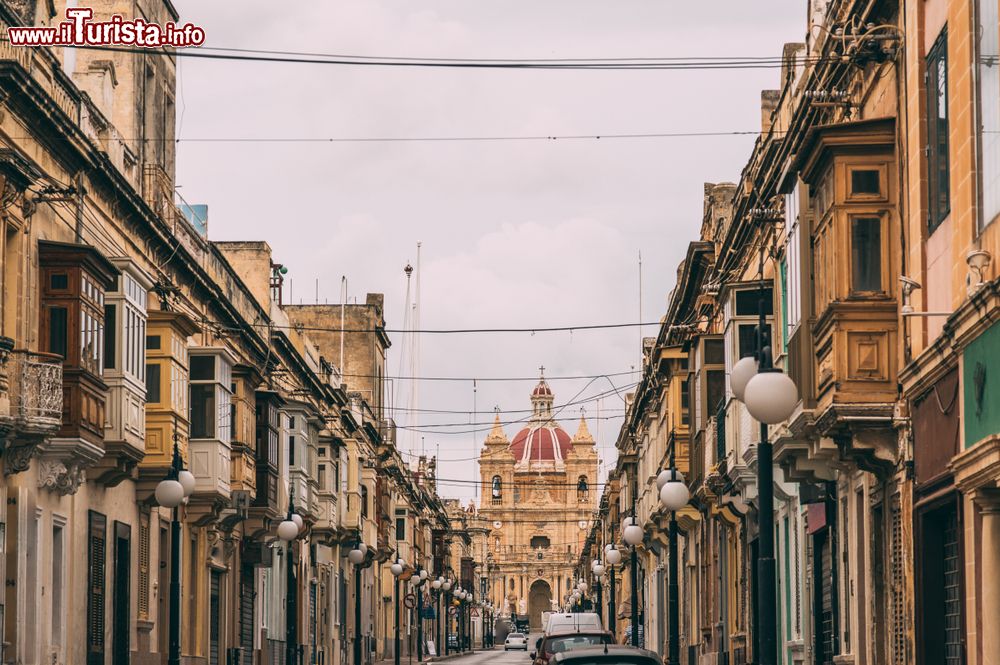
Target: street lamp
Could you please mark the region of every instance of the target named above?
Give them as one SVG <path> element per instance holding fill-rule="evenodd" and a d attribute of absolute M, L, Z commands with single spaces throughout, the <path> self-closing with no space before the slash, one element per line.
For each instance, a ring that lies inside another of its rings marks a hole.
<path fill-rule="evenodd" d="M 443 603 L 442 621 L 443 631 L 442 647 L 444 655 L 447 655 L 449 650 L 448 638 L 450 619 L 450 605 L 448 598 L 453 583 L 450 577 L 443 579 L 441 587 L 443 591 L 442 595 Z"/>
<path fill-rule="evenodd" d="M 180 665 L 180 611 L 181 597 L 180 588 L 181 530 L 178 507 L 194 491 L 195 477 L 188 471 L 184 470 L 178 446 L 178 437 L 175 424 L 172 463 L 165 479 L 159 482 L 153 492 L 158 505 L 171 509 L 171 551 L 169 594 L 170 608 L 168 634 L 168 665 Z"/>
<path fill-rule="evenodd" d="M 609 629 L 614 637 L 617 622 L 616 609 L 616 581 L 615 566 L 621 562 L 621 553 L 612 542 L 606 551 L 605 558 L 608 564 L 609 584 Z"/>
<path fill-rule="evenodd" d="M 417 633 L 417 661 L 422 663 L 423 657 L 423 590 L 428 577 L 428 573 L 426 569 L 421 568 L 416 576 L 414 583 L 416 599 Z"/>
<path fill-rule="evenodd" d="M 690 496 L 682 474 L 674 467 L 674 450 L 672 446 L 670 458 L 670 468 L 659 474 L 666 477 L 660 489 L 660 501 L 664 508 L 670 512 L 670 518 L 668 534 L 668 566 L 669 578 L 668 587 L 669 641 L 667 665 L 679 665 L 679 626 L 678 545 L 678 527 L 676 519 L 676 511 L 683 509 L 687 504 Z"/>
<path fill-rule="evenodd" d="M 400 558 L 390 566 L 390 571 L 394 578 L 395 596 L 395 623 L 394 646 L 394 661 L 395 665 L 400 665 L 400 623 L 401 619 L 400 614 L 400 576 L 403 572 L 405 562 Z"/>
<path fill-rule="evenodd" d="M 367 546 L 364 542 L 359 540 L 356 547 L 348 552 L 348 559 L 355 567 L 354 575 L 356 600 L 355 605 L 355 634 L 353 647 L 354 665 L 362 665 L 361 622 L 362 568 L 365 561 L 368 550 Z"/>
<path fill-rule="evenodd" d="M 286 663 L 294 665 L 298 662 L 297 625 L 297 590 L 293 558 L 294 552 L 292 541 L 297 538 L 301 530 L 301 518 L 294 513 L 293 490 L 290 486 L 288 512 L 285 520 L 280 523 L 277 528 L 277 536 L 287 544 L 286 580 Z M 299 517 L 298 523 L 294 518 Z"/>
<path fill-rule="evenodd" d="M 759 617 L 760 665 L 775 665 L 777 658 L 777 595 L 774 550 L 774 523 L 773 450 L 769 438 L 768 425 L 780 423 L 791 416 L 798 404 L 798 394 L 793 380 L 773 366 L 771 346 L 767 331 L 765 290 L 762 282 L 759 290 L 758 303 L 758 324 L 756 328 L 756 350 L 753 360 L 741 359 L 730 378 L 730 386 L 735 396 L 743 402 L 751 416 L 760 422 L 760 434 L 756 452 L 757 466 L 759 552 L 756 571 Z M 761 245 L 759 265 L 762 276 L 766 247 Z"/>

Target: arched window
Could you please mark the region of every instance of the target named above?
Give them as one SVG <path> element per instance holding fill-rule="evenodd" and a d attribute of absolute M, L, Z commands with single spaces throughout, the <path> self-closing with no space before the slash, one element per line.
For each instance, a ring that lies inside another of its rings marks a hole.
<path fill-rule="evenodd" d="M 497 503 L 502 497 L 502 484 L 501 479 L 499 475 L 495 475 L 492 479 L 492 497 Z"/>
<path fill-rule="evenodd" d="M 586 502 L 589 497 L 589 487 L 586 476 L 580 476 L 578 480 L 577 491 L 578 502 Z"/>

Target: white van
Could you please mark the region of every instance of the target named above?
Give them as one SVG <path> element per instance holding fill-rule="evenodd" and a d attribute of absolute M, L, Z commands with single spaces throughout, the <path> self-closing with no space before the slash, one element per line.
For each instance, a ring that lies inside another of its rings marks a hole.
<path fill-rule="evenodd" d="M 544 630 L 546 635 L 551 635 L 578 632 L 603 631 L 603 627 L 601 619 L 599 615 L 595 613 L 552 613 L 549 617 Z"/>

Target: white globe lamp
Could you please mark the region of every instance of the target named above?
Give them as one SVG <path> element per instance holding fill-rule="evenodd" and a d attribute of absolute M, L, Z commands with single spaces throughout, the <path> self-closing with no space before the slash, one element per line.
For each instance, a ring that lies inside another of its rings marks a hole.
<path fill-rule="evenodd" d="M 171 479 L 167 479 L 159 482 L 155 488 L 154 495 L 158 505 L 168 508 L 174 508 L 180 505 L 185 497 L 184 489 L 181 483 L 176 480 Z"/>
<path fill-rule="evenodd" d="M 445 591 L 449 591 L 451 588 L 452 584 L 450 580 L 446 580 L 442 583 L 442 587 Z"/>
<path fill-rule="evenodd" d="M 626 543 L 631 546 L 635 546 L 642 542 L 644 533 L 642 528 L 632 523 L 631 525 L 627 526 L 623 536 Z"/>
<path fill-rule="evenodd" d="M 782 372 L 774 370 L 757 373 L 748 383 L 745 390 L 745 404 L 751 416 L 760 422 L 767 424 L 775 424 L 785 421 L 792 415 L 799 401 L 798 392 L 793 380 Z"/>
<path fill-rule="evenodd" d="M 606 554 L 606 558 L 609 564 L 613 566 L 619 564 L 621 560 L 622 556 L 620 551 L 616 548 L 612 547 Z"/>
<path fill-rule="evenodd" d="M 431 584 L 433 588 L 433 589 L 437 590 L 441 588 L 442 583 L 440 579 L 435 579 Z"/>
<path fill-rule="evenodd" d="M 287 519 L 278 524 L 277 531 L 277 535 L 282 541 L 289 542 L 295 539 L 299 533 L 299 528 L 294 521 Z"/>
<path fill-rule="evenodd" d="M 359 565 L 364 562 L 365 557 L 365 553 L 359 547 L 353 549 L 349 551 L 348 558 L 351 563 L 355 565 Z"/>
<path fill-rule="evenodd" d="M 296 525 L 300 532 L 303 528 L 303 520 L 300 515 L 296 513 L 292 513 L 291 519 Z"/>
<path fill-rule="evenodd" d="M 178 474 L 178 479 L 184 490 L 184 496 L 187 497 L 191 495 L 195 489 L 196 483 L 196 478 L 189 470 L 181 470 Z"/>
<path fill-rule="evenodd" d="M 741 401 L 745 401 L 745 390 L 750 380 L 756 375 L 758 370 L 756 359 L 751 356 L 747 356 L 736 362 L 730 374 L 730 386 L 736 399 Z"/>
<path fill-rule="evenodd" d="M 594 566 L 594 574 L 599 577 L 603 575 L 605 571 L 605 566 L 599 562 L 598 564 Z"/>
<path fill-rule="evenodd" d="M 687 487 L 682 480 L 676 480 L 667 483 L 660 489 L 660 499 L 661 503 L 667 510 L 672 511 L 680 510 L 687 505 L 690 495 Z"/>
<path fill-rule="evenodd" d="M 368 546 L 363 542 L 359 544 L 359 548 L 365 556 L 367 554 L 368 550 Z"/>
<path fill-rule="evenodd" d="M 403 567 L 398 561 L 390 566 L 390 571 L 393 576 L 397 577 L 403 573 Z"/>
<path fill-rule="evenodd" d="M 425 569 L 421 569 L 419 575 L 420 579 L 425 581 L 428 577 L 428 571 Z"/>

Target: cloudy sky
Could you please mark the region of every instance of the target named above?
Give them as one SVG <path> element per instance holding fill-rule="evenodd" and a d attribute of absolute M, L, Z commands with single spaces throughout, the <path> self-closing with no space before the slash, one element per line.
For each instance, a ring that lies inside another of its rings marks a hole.
<path fill-rule="evenodd" d="M 405 266 L 422 242 L 420 324 L 425 329 L 563 326 L 639 322 L 639 252 L 642 257 L 642 319 L 653 322 L 662 316 L 679 261 L 700 227 L 703 182 L 736 181 L 752 146 L 753 136 L 560 141 L 309 143 L 180 143 L 177 181 L 187 202 L 209 204 L 209 236 L 218 240 L 266 240 L 289 271 L 294 301 L 314 302 L 318 278 L 320 301 L 339 302 L 341 275 L 348 278 L 349 300 L 383 291 L 389 328 L 403 328 L 406 308 Z M 498 136 L 734 131 L 759 130 L 759 90 L 778 87 L 777 69 L 698 71 L 549 71 L 356 67 L 180 59 L 177 106 L 179 138 L 228 137 L 280 138 Z M 286 4 L 263 0 L 175 0 L 183 19 L 205 27 L 208 46 L 376 56 L 492 58 L 561 58 L 778 56 L 783 42 L 802 41 L 806 28 L 806 0 L 717 0 L 713 2 L 550 0 L 344 0 Z M 397 413 L 397 423 L 421 430 L 400 430 L 400 448 L 440 452 L 442 480 L 479 477 L 474 460 L 495 406 L 507 422 L 523 418 L 533 381 L 488 381 L 498 377 L 534 377 L 543 363 L 549 376 L 618 375 L 600 379 L 552 380 L 557 404 L 605 395 L 584 405 L 606 466 L 612 462 L 623 403 L 614 390 L 627 391 L 640 352 L 636 327 L 591 332 L 420 336 L 419 375 L 478 378 L 459 382 L 420 382 L 418 408 L 462 413 Z M 389 366 L 392 375 L 410 375 L 409 342 L 394 333 Z M 443 495 L 472 497 L 472 486 L 441 480 Z M 398 407 L 412 406 L 407 382 L 392 390 Z M 561 410 L 571 435 L 580 415 L 580 404 Z"/>

